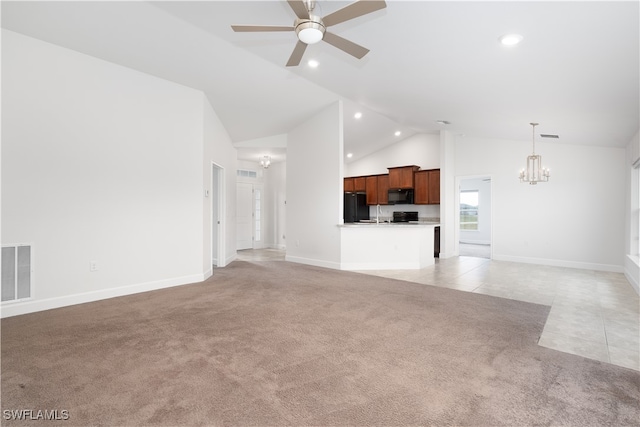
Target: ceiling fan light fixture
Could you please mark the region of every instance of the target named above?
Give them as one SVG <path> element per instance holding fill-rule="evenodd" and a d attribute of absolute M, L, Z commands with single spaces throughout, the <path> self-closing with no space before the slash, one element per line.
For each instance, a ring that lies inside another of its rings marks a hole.
<path fill-rule="evenodd" d="M 303 20 L 296 25 L 295 29 L 298 39 L 302 42 L 308 45 L 318 43 L 323 39 L 325 31 L 325 27 L 321 22 L 319 18 L 316 18 L 318 22 L 311 20 Z"/>

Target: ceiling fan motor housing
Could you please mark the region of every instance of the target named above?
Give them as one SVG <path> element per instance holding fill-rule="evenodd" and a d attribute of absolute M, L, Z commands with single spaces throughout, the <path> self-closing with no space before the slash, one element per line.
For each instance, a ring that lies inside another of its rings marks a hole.
<path fill-rule="evenodd" d="M 301 41 L 306 44 L 313 44 L 321 41 L 324 35 L 326 28 L 323 23 L 321 17 L 313 15 L 310 15 L 310 19 L 303 19 L 299 18 L 295 20 L 294 25 L 297 37 Z"/>

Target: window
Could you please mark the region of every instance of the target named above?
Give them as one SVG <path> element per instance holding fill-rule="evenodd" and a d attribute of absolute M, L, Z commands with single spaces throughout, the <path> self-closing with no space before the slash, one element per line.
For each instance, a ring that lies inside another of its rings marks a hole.
<path fill-rule="evenodd" d="M 257 178 L 257 171 L 247 170 L 238 169 L 237 172 L 237 176 L 243 177 L 256 178 Z"/>
<path fill-rule="evenodd" d="M 479 192 L 476 190 L 462 190 L 460 193 L 460 229 L 465 231 L 474 230 L 478 230 L 478 206 Z"/>

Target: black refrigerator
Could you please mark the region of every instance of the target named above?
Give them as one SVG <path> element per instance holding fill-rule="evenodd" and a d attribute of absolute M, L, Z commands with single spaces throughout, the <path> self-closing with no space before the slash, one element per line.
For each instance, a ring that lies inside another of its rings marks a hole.
<path fill-rule="evenodd" d="M 366 193 L 344 193 L 344 223 L 350 223 L 357 222 L 357 221 L 370 219 L 369 212 L 369 207 L 366 203 Z"/>

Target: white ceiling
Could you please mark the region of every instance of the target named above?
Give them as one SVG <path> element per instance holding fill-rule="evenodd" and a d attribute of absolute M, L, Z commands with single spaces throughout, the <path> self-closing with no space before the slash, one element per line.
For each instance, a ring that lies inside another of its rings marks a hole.
<path fill-rule="evenodd" d="M 639 129 L 640 13 L 638 1 L 469 2 L 447 1 L 387 1 L 387 8 L 335 26 L 329 30 L 372 50 L 360 61 L 325 43 L 309 46 L 299 67 L 284 67 L 296 43 L 295 33 L 234 33 L 230 24 L 292 25 L 296 16 L 285 1 L 236 1 L 118 2 L 18 2 L 2 1 L 2 27 L 204 91 L 239 150 L 239 158 L 256 159 L 259 155 L 272 154 L 276 161 L 285 157 L 285 133 L 337 99 L 344 100 L 345 152 L 354 152 L 354 160 L 417 132 L 436 133 L 445 127 L 435 120 L 447 120 L 446 129 L 462 135 L 530 141 L 532 121 L 541 123 L 536 132 L 560 135 L 554 143 L 624 147 Z M 319 0 L 315 11 L 323 16 L 350 3 L 342 1 Z M 525 36 L 517 47 L 502 47 L 497 38 L 512 31 Z M 311 57 L 321 62 L 314 70 L 305 64 Z M 357 110 L 364 114 L 360 121 L 352 117 Z M 396 129 L 403 132 L 400 137 L 393 136 Z"/>

